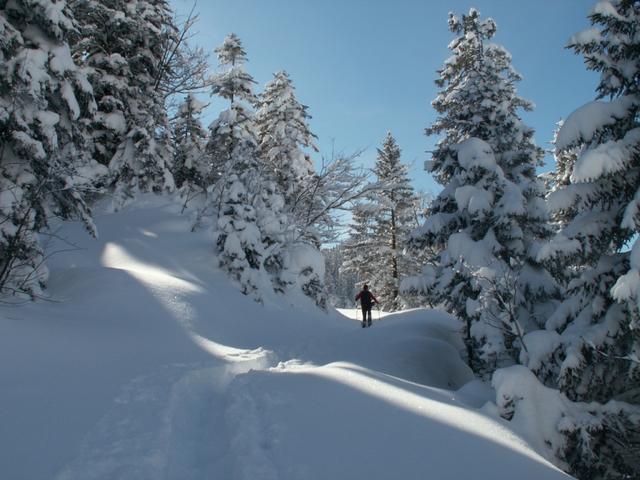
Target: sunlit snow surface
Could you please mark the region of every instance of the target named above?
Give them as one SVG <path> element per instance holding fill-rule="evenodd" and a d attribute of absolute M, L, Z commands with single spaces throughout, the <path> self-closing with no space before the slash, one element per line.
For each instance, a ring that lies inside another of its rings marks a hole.
<path fill-rule="evenodd" d="M 362 330 L 354 312 L 320 314 L 303 296 L 269 297 L 262 306 L 241 295 L 215 267 L 208 233 L 189 233 L 188 219 L 178 214 L 179 208 L 151 201 L 144 208 L 96 217 L 101 240 L 90 240 L 78 225 L 64 225 L 57 236 L 80 247 L 51 258 L 50 301 L 0 309 L 0 477 L 10 479 L 366 479 L 550 479 L 568 478 L 540 457 L 509 429 L 508 423 L 491 417 L 490 408 L 482 408 L 494 392 L 474 379 L 459 357 L 461 346 L 455 321 L 439 311 L 417 310 L 387 315 L 374 311 L 374 325 Z M 50 251 L 70 249 L 60 241 L 50 245 Z"/>

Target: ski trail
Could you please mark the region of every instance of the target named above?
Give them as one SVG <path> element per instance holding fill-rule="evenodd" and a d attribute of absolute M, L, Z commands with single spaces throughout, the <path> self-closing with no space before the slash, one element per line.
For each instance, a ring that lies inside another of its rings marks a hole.
<path fill-rule="evenodd" d="M 198 347 L 210 354 L 212 361 L 207 364 L 173 364 L 132 380 L 122 388 L 112 407 L 85 438 L 76 456 L 55 476 L 56 480 L 153 479 L 250 478 L 277 479 L 267 460 L 256 462 L 255 451 L 244 445 L 246 436 L 255 439 L 262 438 L 259 408 L 245 389 L 227 389 L 234 379 L 252 370 L 265 370 L 278 364 L 277 354 L 263 348 L 247 350 L 220 344 L 195 333 L 191 328 L 195 314 L 184 297 L 194 293 L 202 293 L 198 285 L 180 278 L 160 266 L 143 263 L 117 244 L 107 244 L 101 262 L 107 267 L 125 270 L 145 285 L 155 298 L 163 304 L 182 325 Z M 251 425 L 255 431 L 251 432 L 246 425 Z M 245 428 L 235 428 L 242 423 Z M 242 461 L 251 458 L 251 462 Z"/>
<path fill-rule="evenodd" d="M 227 433 L 228 425 L 226 389 L 235 377 L 256 368 L 265 369 L 274 365 L 274 353 L 265 350 L 245 351 L 236 350 L 236 360 L 227 363 L 168 365 L 153 373 L 134 379 L 125 386 L 110 410 L 87 435 L 76 458 L 58 473 L 55 480 L 102 480 L 116 478 L 124 480 L 157 479 L 197 479 L 218 477 L 229 478 L 233 469 L 229 453 L 234 450 L 232 436 Z"/>

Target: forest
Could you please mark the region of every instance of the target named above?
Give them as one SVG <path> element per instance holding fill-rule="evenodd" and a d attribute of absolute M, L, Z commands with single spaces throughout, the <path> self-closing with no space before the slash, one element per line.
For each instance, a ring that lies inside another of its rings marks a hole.
<path fill-rule="evenodd" d="M 282 69 L 261 89 L 250 73 L 243 41 L 233 32 L 210 54 L 189 41 L 199 15 L 178 19 L 166 0 L 0 0 L 0 295 L 5 305 L 47 301 L 49 243 L 57 239 L 55 227 L 66 221 L 81 222 L 89 236 L 100 236 L 93 212 L 119 212 L 151 194 L 172 199 L 191 225 L 185 236 L 204 231 L 211 233 L 211 268 L 218 268 L 247 299 L 263 306 L 274 296 L 304 295 L 321 311 L 353 306 L 356 291 L 367 282 L 385 313 L 417 308 L 439 309 L 458 319 L 464 361 L 478 378 L 495 388 L 497 413 L 506 421 L 523 421 L 543 402 L 557 421 L 541 422 L 556 465 L 579 479 L 632 479 L 640 476 L 640 151 L 640 3 L 636 0 L 598 0 L 588 15 L 592 28 L 573 34 L 567 45 L 599 77 L 591 102 L 566 112 L 553 133 L 553 171 L 539 174 L 545 154 L 520 116 L 534 105 L 517 94 L 521 78 L 506 47 L 493 42 L 498 24 L 475 9 L 449 15 L 450 55 L 434 75 L 438 93 L 430 104 L 438 115 L 432 125 L 416 125 L 438 141 L 423 165 L 442 188 L 435 194 L 415 191 L 393 131 L 380 140 L 373 170 L 359 164 L 360 153 L 319 152 L 310 124 L 310 108 L 298 101 L 292 77 Z M 202 120 L 211 97 L 227 105 L 208 126 Z"/>

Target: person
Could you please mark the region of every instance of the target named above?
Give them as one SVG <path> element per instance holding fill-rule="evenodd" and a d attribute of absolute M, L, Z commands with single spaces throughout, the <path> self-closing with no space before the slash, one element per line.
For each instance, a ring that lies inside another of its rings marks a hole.
<path fill-rule="evenodd" d="M 356 303 L 359 299 L 360 300 L 363 318 L 362 323 L 362 327 L 371 326 L 372 322 L 372 316 L 371 311 L 373 303 L 378 304 L 378 302 L 374 295 L 370 292 L 367 284 L 364 284 L 362 290 L 356 295 L 355 299 Z"/>

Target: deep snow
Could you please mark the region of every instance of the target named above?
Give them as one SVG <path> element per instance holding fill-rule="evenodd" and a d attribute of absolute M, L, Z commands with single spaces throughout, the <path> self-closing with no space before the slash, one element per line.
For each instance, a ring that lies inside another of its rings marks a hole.
<path fill-rule="evenodd" d="M 263 307 L 240 294 L 215 267 L 208 233 L 189 233 L 189 219 L 178 214 L 180 206 L 150 200 L 126 211 L 95 216 L 101 239 L 91 239 L 75 224 L 62 225 L 48 252 L 61 251 L 51 257 L 50 299 L 22 305 L 0 307 L 0 477 L 10 479 L 328 479 L 552 479 L 569 478 L 538 455 L 483 405 L 494 396 L 492 389 L 474 379 L 458 353 L 462 348 L 453 319 L 439 311 L 417 310 L 382 316 L 370 329 L 362 329 L 351 312 L 320 312 L 302 297 L 269 297 Z"/>

